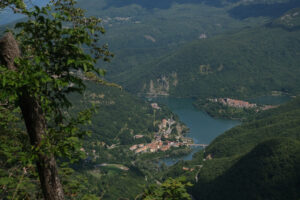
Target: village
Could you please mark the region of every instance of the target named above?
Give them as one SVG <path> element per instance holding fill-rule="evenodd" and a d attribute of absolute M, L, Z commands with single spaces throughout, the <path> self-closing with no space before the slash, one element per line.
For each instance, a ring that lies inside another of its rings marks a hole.
<path fill-rule="evenodd" d="M 257 106 L 256 104 L 252 104 L 246 101 L 239 100 L 227 98 L 216 98 L 214 99 L 209 99 L 209 101 L 217 103 L 220 103 L 227 106 L 239 108 L 248 108 L 246 109 L 252 108 L 256 108 Z"/>
<path fill-rule="evenodd" d="M 246 102 L 248 101 L 239 100 L 228 98 L 216 98 L 212 99 L 207 99 L 211 102 L 224 104 L 222 105 L 236 108 L 255 109 L 257 113 L 259 110 L 265 110 L 272 109 L 277 107 L 279 106 L 273 105 L 268 105 L 258 106 L 257 104 Z"/>
<path fill-rule="evenodd" d="M 149 152 L 153 153 L 159 151 L 166 151 L 173 147 L 189 146 L 189 145 L 193 144 L 193 140 L 190 138 L 183 137 L 181 131 L 174 137 L 171 138 L 171 134 L 173 129 L 176 128 L 177 130 L 180 129 L 180 125 L 173 119 L 172 118 L 170 119 L 162 119 L 160 123 L 158 126 L 159 130 L 156 134 L 155 132 L 154 138 L 151 143 L 145 144 L 136 144 L 130 147 L 129 149 L 137 154 L 138 153 L 144 153 Z M 160 108 L 157 103 L 152 103 L 151 105 L 153 109 L 160 109 Z M 135 135 L 134 138 L 136 139 L 144 137 L 143 135 Z"/>

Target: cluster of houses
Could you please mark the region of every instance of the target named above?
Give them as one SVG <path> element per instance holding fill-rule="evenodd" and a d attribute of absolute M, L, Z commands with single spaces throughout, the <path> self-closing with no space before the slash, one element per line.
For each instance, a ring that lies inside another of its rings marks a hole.
<path fill-rule="evenodd" d="M 177 147 L 189 145 L 189 144 L 194 142 L 189 138 L 185 138 L 180 135 L 178 135 L 172 139 L 177 141 L 169 141 L 171 136 L 172 131 L 176 122 L 175 120 L 171 118 L 172 119 L 162 119 L 161 123 L 158 124 L 159 130 L 155 135 L 153 140 L 151 143 L 145 144 L 136 144 L 130 147 L 130 150 L 135 152 L 136 153 L 141 153 L 162 151 L 166 151 L 170 149 L 172 147 Z M 161 109 L 157 103 L 152 103 L 150 104 L 152 108 L 157 110 Z M 141 138 L 144 136 L 142 135 L 135 135 L 134 138 L 136 139 Z M 161 140 L 163 139 L 164 141 Z"/>
<path fill-rule="evenodd" d="M 155 138 L 154 139 L 151 143 L 147 144 L 136 144 L 130 147 L 130 150 L 135 152 L 136 153 L 141 153 L 162 151 L 166 151 L 170 149 L 171 147 L 175 147 L 186 146 L 193 143 L 193 140 L 190 138 L 186 138 L 181 136 L 177 136 L 175 137 L 176 141 L 168 141 L 168 137 L 169 138 L 172 131 L 171 126 L 175 123 L 177 123 L 172 119 L 163 119 L 161 124 L 159 126 L 160 131 L 159 132 L 155 134 Z M 143 135 L 135 135 L 134 138 L 139 138 L 143 137 Z M 166 139 L 164 140 L 166 141 L 162 141 L 162 138 Z"/>
<path fill-rule="evenodd" d="M 167 139 L 169 138 L 172 131 L 172 125 L 176 123 L 176 121 L 172 119 L 162 119 L 161 123 L 158 125 L 159 129 L 159 131 L 155 134 L 155 138 L 154 139 L 151 143 L 147 144 L 137 144 L 130 147 L 130 150 L 135 152 L 136 153 L 154 152 L 161 151 L 166 151 L 170 149 L 172 147 L 178 147 L 186 145 L 190 141 L 184 140 L 181 142 L 179 142 L 179 139 L 182 139 L 181 136 L 176 136 L 176 138 L 174 138 L 178 141 L 168 141 Z M 150 105 L 156 109 L 159 109 L 158 105 L 155 103 Z M 143 135 L 135 135 L 134 137 L 135 139 L 143 137 Z M 163 143 L 162 138 L 166 139 Z"/>
<path fill-rule="evenodd" d="M 259 106 L 256 104 L 252 104 L 246 101 L 238 100 L 227 98 L 216 98 L 214 99 L 209 99 L 209 101 L 217 103 L 222 103 L 224 105 L 237 108 L 244 108 L 248 109 L 253 108 L 257 108 L 256 111 L 258 112 L 260 110 L 267 110 L 272 109 L 278 107 L 278 105 L 269 105 Z"/>
<path fill-rule="evenodd" d="M 180 142 L 166 141 L 164 142 L 160 140 L 155 140 L 148 144 L 137 144 L 130 147 L 130 150 L 135 152 L 136 153 L 144 153 L 149 152 L 153 153 L 159 151 L 166 151 L 170 149 L 172 147 L 179 147 L 185 145 L 184 143 Z"/>
<path fill-rule="evenodd" d="M 187 171 L 191 171 L 191 172 L 195 170 L 195 168 L 182 167 L 182 170 Z"/>
<path fill-rule="evenodd" d="M 237 108 L 256 108 L 257 106 L 256 104 L 252 104 L 246 101 L 239 100 L 227 98 L 217 98 L 213 99 L 208 99 L 212 102 L 216 102 L 221 103 L 224 105 Z"/>

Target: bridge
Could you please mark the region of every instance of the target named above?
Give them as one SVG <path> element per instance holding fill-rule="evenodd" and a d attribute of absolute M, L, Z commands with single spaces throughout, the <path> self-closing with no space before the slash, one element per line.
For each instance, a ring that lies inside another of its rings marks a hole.
<path fill-rule="evenodd" d="M 199 146 L 204 148 L 208 146 L 208 144 L 189 144 L 189 146 Z"/>

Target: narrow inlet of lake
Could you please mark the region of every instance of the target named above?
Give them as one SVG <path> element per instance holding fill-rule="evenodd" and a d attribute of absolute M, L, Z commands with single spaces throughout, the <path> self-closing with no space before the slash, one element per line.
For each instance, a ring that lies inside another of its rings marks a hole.
<path fill-rule="evenodd" d="M 211 117 L 205 113 L 196 109 L 192 104 L 194 100 L 185 98 L 176 98 L 164 97 L 166 98 L 160 97 L 162 98 L 156 98 L 151 100 L 167 105 L 175 114 L 177 114 L 182 122 L 186 124 L 190 131 L 186 136 L 193 139 L 196 144 L 208 144 L 212 142 L 216 137 L 235 126 L 240 124 L 240 121 L 230 120 L 216 119 Z M 193 148 L 193 150 L 190 154 L 177 158 L 167 158 L 162 160 L 165 164 L 169 166 L 174 164 L 180 160 L 191 160 L 194 153 L 200 150 L 201 146 L 196 148 Z"/>

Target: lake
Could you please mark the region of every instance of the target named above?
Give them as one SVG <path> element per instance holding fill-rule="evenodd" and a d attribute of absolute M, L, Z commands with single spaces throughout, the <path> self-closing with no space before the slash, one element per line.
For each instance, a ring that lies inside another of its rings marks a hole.
<path fill-rule="evenodd" d="M 213 139 L 214 139 L 221 134 L 235 126 L 239 125 L 241 123 L 238 121 L 232 120 L 216 119 L 211 117 L 205 113 L 196 109 L 192 104 L 194 100 L 185 98 L 177 98 L 165 97 L 167 98 L 159 97 L 152 100 L 166 105 L 174 112 L 174 113 L 178 115 L 181 121 L 187 125 L 190 130 L 187 137 L 193 138 L 195 143 L 207 144 L 211 143 Z M 194 153 L 201 149 L 201 147 L 197 148 L 193 148 L 193 151 L 189 154 L 182 157 L 176 158 L 177 159 L 171 158 L 161 160 L 166 163 L 167 166 L 175 164 L 178 160 L 191 160 Z"/>

